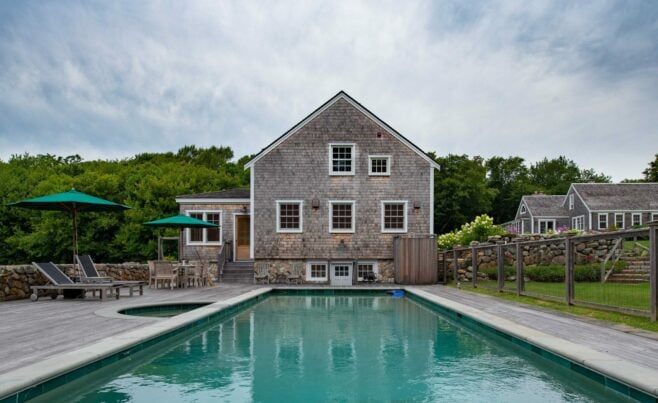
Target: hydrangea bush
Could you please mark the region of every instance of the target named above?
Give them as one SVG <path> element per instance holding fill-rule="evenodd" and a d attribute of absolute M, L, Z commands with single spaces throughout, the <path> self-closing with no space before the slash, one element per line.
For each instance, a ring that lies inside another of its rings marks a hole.
<path fill-rule="evenodd" d="M 506 232 L 502 228 L 494 224 L 492 218 L 485 214 L 478 216 L 472 222 L 463 224 L 459 230 L 440 235 L 439 236 L 437 241 L 439 249 L 449 249 L 456 245 L 469 245 L 472 241 L 485 242 L 489 236 L 498 235 L 502 235 Z"/>

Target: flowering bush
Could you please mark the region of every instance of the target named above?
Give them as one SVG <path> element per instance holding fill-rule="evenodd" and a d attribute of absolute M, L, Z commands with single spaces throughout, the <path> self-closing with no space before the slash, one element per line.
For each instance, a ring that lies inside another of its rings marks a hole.
<path fill-rule="evenodd" d="M 452 232 L 440 235 L 437 241 L 439 249 L 447 249 L 451 248 L 455 245 L 469 245 L 472 241 L 485 242 L 489 236 L 496 235 L 501 235 L 505 233 L 503 229 L 493 224 L 493 220 L 494 219 L 485 214 L 476 217 L 474 221 L 462 225 L 460 229 Z"/>

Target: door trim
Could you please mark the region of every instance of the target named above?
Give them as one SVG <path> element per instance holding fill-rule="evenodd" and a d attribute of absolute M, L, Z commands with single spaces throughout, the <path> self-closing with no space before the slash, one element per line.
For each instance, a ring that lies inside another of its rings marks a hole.
<path fill-rule="evenodd" d="M 235 212 L 234 214 L 233 212 L 233 261 L 238 261 L 237 258 L 237 220 L 237 216 L 250 216 L 250 213 Z M 250 226 L 250 244 L 252 239 L 251 236 L 251 225 Z M 250 219 L 250 224 L 251 224 L 251 220 Z M 251 249 L 251 244 L 250 247 Z"/>
<path fill-rule="evenodd" d="M 355 266 L 354 261 L 331 261 L 329 264 L 329 271 L 328 276 L 329 284 L 334 286 L 333 279 L 335 278 L 334 273 L 334 266 L 350 266 L 350 286 L 354 286 L 354 272 Z"/>

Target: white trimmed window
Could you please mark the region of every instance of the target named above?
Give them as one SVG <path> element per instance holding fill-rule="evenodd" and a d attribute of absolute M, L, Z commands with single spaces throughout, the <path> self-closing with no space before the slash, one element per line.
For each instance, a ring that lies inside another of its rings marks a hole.
<path fill-rule="evenodd" d="M 327 262 L 319 261 L 307 261 L 306 278 L 307 281 L 328 281 L 328 266 Z"/>
<path fill-rule="evenodd" d="M 303 200 L 277 200 L 277 205 L 276 216 L 277 226 L 276 231 L 282 233 L 301 233 L 303 230 Z"/>
<path fill-rule="evenodd" d="M 548 233 L 550 230 L 551 232 L 555 231 L 555 220 L 553 219 L 540 219 L 538 220 L 539 224 L 539 232 L 542 234 Z"/>
<path fill-rule="evenodd" d="M 575 195 L 571 194 L 569 196 L 569 210 L 573 210 L 574 208 L 574 196 Z"/>
<path fill-rule="evenodd" d="M 618 229 L 624 229 L 625 225 L 625 217 L 624 213 L 615 213 L 615 227 Z"/>
<path fill-rule="evenodd" d="M 572 229 L 577 230 L 584 230 L 584 217 L 582 214 L 581 216 L 573 217 L 572 220 Z"/>
<path fill-rule="evenodd" d="M 219 227 L 213 228 L 187 228 L 187 244 L 192 245 L 221 245 L 223 241 L 222 236 L 222 211 L 201 211 L 195 210 L 193 211 L 186 211 L 186 214 L 191 217 L 211 223 L 219 225 Z"/>
<path fill-rule="evenodd" d="M 520 208 L 520 214 L 525 214 L 527 210 L 526 211 L 526 207 L 523 203 Z"/>
<path fill-rule="evenodd" d="M 658 212 L 654 212 L 652 213 L 651 214 L 651 221 L 658 221 Z"/>
<path fill-rule="evenodd" d="M 391 166 L 391 159 L 390 155 L 368 155 L 369 167 L 369 176 L 390 176 Z"/>
<path fill-rule="evenodd" d="M 601 230 L 607 230 L 608 226 L 608 213 L 599 213 L 598 216 L 598 229 Z"/>
<path fill-rule="evenodd" d="M 329 175 L 355 175 L 355 145 L 352 143 L 331 143 L 329 146 Z"/>
<path fill-rule="evenodd" d="M 378 265 L 376 261 L 370 262 L 357 262 L 357 281 L 364 281 L 364 279 L 371 279 L 374 275 L 374 279 L 377 279 L 378 272 Z"/>
<path fill-rule="evenodd" d="M 642 225 L 642 214 L 640 213 L 633 213 L 632 216 L 632 226 Z"/>
<path fill-rule="evenodd" d="M 381 201 L 381 231 L 385 233 L 407 233 L 407 201 L 399 200 L 392 200 L 390 201 Z"/>
<path fill-rule="evenodd" d="M 330 208 L 329 215 L 329 232 L 334 233 L 355 233 L 355 201 L 329 201 Z"/>

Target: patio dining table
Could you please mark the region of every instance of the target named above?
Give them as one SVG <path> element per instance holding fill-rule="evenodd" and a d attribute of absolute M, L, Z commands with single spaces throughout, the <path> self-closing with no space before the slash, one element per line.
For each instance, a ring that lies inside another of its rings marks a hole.
<path fill-rule="evenodd" d="M 178 276 L 178 281 L 177 288 L 187 288 L 188 284 L 187 283 L 188 270 L 196 268 L 201 266 L 195 263 L 186 262 L 174 263 L 174 270 Z"/>

